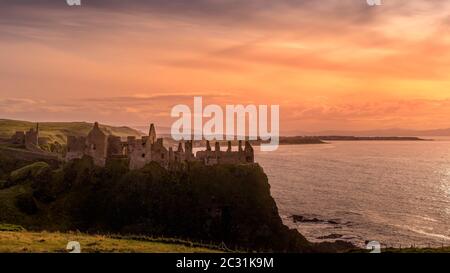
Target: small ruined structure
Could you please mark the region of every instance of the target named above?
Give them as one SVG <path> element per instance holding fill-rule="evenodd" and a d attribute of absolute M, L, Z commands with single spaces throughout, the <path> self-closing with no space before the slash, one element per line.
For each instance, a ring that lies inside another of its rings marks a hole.
<path fill-rule="evenodd" d="M 25 145 L 25 132 L 23 131 L 16 131 L 14 135 L 12 136 L 10 141 L 12 144 Z"/>
<path fill-rule="evenodd" d="M 95 164 L 103 167 L 108 159 L 124 159 L 128 160 L 130 169 L 137 169 L 141 168 L 150 162 L 156 162 L 166 168 L 179 163 L 197 161 L 203 162 L 205 165 L 226 164 L 241 164 L 254 162 L 254 152 L 250 143 L 246 140 L 244 150 L 242 147 L 242 141 L 239 141 L 239 147 L 238 151 L 232 151 L 230 140 L 228 143 L 228 149 L 225 151 L 221 151 L 219 142 L 215 142 L 215 151 L 211 150 L 209 141 L 207 141 L 207 149 L 204 151 L 198 151 L 194 156 L 193 149 L 193 141 L 188 141 L 184 142 L 184 148 L 181 142 L 175 152 L 171 146 L 168 150 L 163 144 L 163 138 L 157 138 L 154 124 L 150 124 L 149 134 L 138 139 L 134 136 L 128 136 L 126 141 L 122 141 L 120 137 L 107 134 L 100 129 L 96 121 L 93 127 L 86 137 L 82 136 L 68 136 L 67 141 L 67 152 L 65 158 L 67 161 L 87 155 L 93 158 Z"/>
<path fill-rule="evenodd" d="M 26 132 L 22 131 L 16 131 L 14 135 L 11 137 L 10 142 L 13 144 L 20 145 L 24 145 L 27 150 L 36 151 L 40 151 L 39 144 L 41 142 L 43 142 L 43 138 L 39 138 L 39 123 L 37 123 L 35 128 L 31 128 L 27 131 Z"/>
<path fill-rule="evenodd" d="M 209 140 L 207 142 L 207 146 L 205 151 L 198 151 L 196 154 L 196 159 L 203 161 L 205 165 L 225 164 L 246 163 L 254 163 L 254 152 L 252 147 L 248 141 L 245 142 L 245 149 L 242 149 L 242 142 L 240 139 L 237 153 L 231 150 L 231 142 L 228 142 L 228 147 L 227 151 L 221 151 L 220 144 L 219 142 L 215 142 L 215 147 L 212 151 Z"/>

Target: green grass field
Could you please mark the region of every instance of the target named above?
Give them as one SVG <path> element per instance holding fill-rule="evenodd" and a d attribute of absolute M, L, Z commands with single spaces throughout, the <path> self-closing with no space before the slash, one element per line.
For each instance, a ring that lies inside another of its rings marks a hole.
<path fill-rule="evenodd" d="M 382 250 L 382 252 L 387 253 L 450 253 L 450 246 L 445 246 L 447 247 L 435 248 L 390 248 Z"/>
<path fill-rule="evenodd" d="M 56 141 L 61 144 L 65 144 L 67 135 L 72 135 L 76 136 L 87 135 L 93 125 L 92 123 L 82 122 L 39 122 L 40 136 L 48 138 L 49 142 L 53 142 Z M 17 131 L 26 131 L 32 128 L 36 127 L 36 123 L 33 122 L 3 119 L 0 119 L 0 138 L 9 138 Z M 133 136 L 137 137 L 142 136 L 142 133 L 137 130 L 124 126 L 117 127 L 105 125 L 100 125 L 100 128 L 109 134 L 111 134 L 122 137 Z"/>
<path fill-rule="evenodd" d="M 40 232 L 16 231 L 0 231 L 0 253 L 49 253 L 68 252 L 66 248 L 68 241 L 75 241 L 79 242 L 83 253 L 94 253 L 98 252 L 105 253 L 194 253 L 202 253 L 221 252 L 219 249 L 190 245 L 192 243 L 166 239 L 154 239 L 146 237 L 135 239 L 125 237 L 121 237 L 98 235 L 90 235 L 78 233 Z"/>

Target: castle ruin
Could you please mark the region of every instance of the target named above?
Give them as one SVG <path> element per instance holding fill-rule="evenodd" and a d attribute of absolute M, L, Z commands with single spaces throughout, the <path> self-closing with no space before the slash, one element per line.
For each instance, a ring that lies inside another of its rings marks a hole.
<path fill-rule="evenodd" d="M 232 151 L 231 146 L 231 141 L 228 141 L 228 147 L 226 151 L 221 151 L 219 142 L 215 142 L 215 148 L 213 151 L 208 140 L 206 150 L 193 153 L 193 141 L 184 141 L 184 148 L 181 142 L 175 152 L 171 146 L 168 150 L 163 144 L 163 138 L 157 138 L 154 124 L 151 124 L 148 135 L 138 139 L 134 136 L 129 136 L 124 142 L 119 136 L 108 135 L 99 128 L 99 124 L 95 122 L 93 127 L 87 136 L 68 136 L 67 141 L 67 151 L 65 159 L 68 161 L 76 158 L 80 158 L 86 155 L 92 157 L 95 165 L 104 166 L 108 159 L 124 159 L 128 160 L 130 169 L 138 169 L 143 167 L 150 162 L 156 162 L 163 167 L 167 168 L 176 163 L 199 161 L 206 165 L 225 164 L 242 164 L 254 162 L 254 152 L 250 143 L 246 140 L 244 149 L 242 146 L 242 141 L 239 141 L 238 151 Z"/>
<path fill-rule="evenodd" d="M 31 128 L 27 131 L 16 131 L 14 135 L 11 137 L 10 142 L 13 144 L 19 145 L 23 145 L 27 150 L 34 151 L 42 151 L 39 147 L 40 142 L 44 142 L 44 139 L 39 137 L 39 123 L 37 123 L 35 128 Z"/>

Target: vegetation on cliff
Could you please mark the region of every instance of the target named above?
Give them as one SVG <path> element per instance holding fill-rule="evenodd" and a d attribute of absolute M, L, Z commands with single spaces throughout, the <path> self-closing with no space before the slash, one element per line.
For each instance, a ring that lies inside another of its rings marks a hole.
<path fill-rule="evenodd" d="M 306 252 L 313 251 L 313 246 L 300 234 L 295 230 L 290 230 L 282 224 L 276 205 L 270 194 L 270 187 L 265 174 L 257 164 L 247 165 L 223 165 L 209 166 L 193 163 L 183 170 L 168 171 L 155 163 L 148 164 L 143 169 L 130 171 L 125 163 L 118 161 L 108 162 L 105 168 L 96 167 L 89 156 L 69 162 L 62 168 L 43 167 L 36 172 L 28 172 L 25 178 L 0 191 L 0 222 L 19 224 L 30 230 L 68 231 L 75 230 L 92 233 L 137 234 L 152 236 L 175 237 L 195 241 L 204 241 L 216 244 L 224 243 L 231 249 L 250 249 L 260 251 L 285 251 Z"/>

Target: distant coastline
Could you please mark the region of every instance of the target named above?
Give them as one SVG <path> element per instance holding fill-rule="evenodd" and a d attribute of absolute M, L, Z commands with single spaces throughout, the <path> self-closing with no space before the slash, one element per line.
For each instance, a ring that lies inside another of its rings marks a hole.
<path fill-rule="evenodd" d="M 401 136 L 317 136 L 318 139 L 328 141 L 432 141 L 432 139 L 425 139 L 417 137 L 413 137 L 409 136 L 405 137 Z"/>
<path fill-rule="evenodd" d="M 315 144 L 327 144 L 327 141 L 432 141 L 432 139 L 425 139 L 417 137 L 381 136 L 375 136 L 371 137 L 367 136 L 328 136 L 299 136 L 285 137 L 280 137 L 279 145 L 292 145 Z M 252 145 L 260 145 L 262 141 L 251 141 Z"/>

